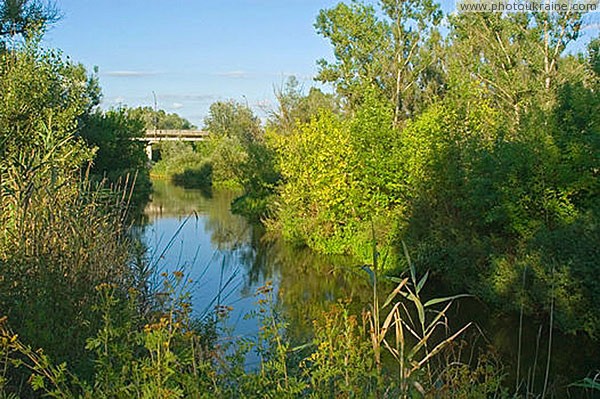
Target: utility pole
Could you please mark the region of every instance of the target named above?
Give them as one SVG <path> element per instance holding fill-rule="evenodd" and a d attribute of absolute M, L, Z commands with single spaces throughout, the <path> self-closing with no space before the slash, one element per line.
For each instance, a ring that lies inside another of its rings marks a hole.
<path fill-rule="evenodd" d="M 157 100 L 156 95 L 154 91 L 152 91 L 154 102 L 154 113 L 153 117 L 154 121 L 154 133 L 155 137 L 158 129 L 158 121 L 157 104 Z"/>

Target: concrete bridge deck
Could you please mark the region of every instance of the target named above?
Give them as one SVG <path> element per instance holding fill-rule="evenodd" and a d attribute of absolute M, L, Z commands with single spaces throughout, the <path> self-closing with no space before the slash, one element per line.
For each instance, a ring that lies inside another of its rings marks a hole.
<path fill-rule="evenodd" d="M 136 140 L 146 142 L 146 152 L 150 160 L 152 160 L 152 145 L 160 142 L 173 141 L 184 141 L 188 142 L 203 141 L 207 140 L 209 136 L 209 132 L 200 130 L 162 130 L 148 129 L 143 137 L 136 138 Z"/>
<path fill-rule="evenodd" d="M 173 141 L 177 140 L 184 141 L 201 141 L 207 139 L 209 135 L 208 131 L 196 130 L 147 130 L 145 136 L 139 140 L 151 142 L 166 141 Z"/>

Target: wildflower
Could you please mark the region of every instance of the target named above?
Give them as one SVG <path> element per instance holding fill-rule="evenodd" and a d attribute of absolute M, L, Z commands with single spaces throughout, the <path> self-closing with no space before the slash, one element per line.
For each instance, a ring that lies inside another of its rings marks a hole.
<path fill-rule="evenodd" d="M 256 293 L 257 295 L 262 294 L 267 294 L 271 292 L 273 290 L 272 283 L 271 281 L 267 281 L 263 286 L 257 288 Z"/>
<path fill-rule="evenodd" d="M 100 292 L 101 291 L 111 288 L 111 285 L 107 283 L 102 283 L 96 286 L 96 290 Z"/>

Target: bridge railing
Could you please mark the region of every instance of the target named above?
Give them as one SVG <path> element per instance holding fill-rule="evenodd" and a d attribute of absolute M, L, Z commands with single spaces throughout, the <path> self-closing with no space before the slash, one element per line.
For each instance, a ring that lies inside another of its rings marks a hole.
<path fill-rule="evenodd" d="M 208 136 L 210 134 L 206 131 L 198 130 L 168 130 L 160 129 L 156 130 L 152 129 L 148 129 L 144 137 L 157 139 L 164 138 L 203 138 Z"/>

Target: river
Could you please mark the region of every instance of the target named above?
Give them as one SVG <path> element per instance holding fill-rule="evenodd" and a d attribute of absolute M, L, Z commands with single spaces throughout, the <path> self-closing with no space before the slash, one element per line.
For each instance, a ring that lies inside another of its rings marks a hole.
<path fill-rule="evenodd" d="M 199 317 L 212 311 L 217 304 L 231 306 L 227 323 L 229 332 L 235 337 L 255 337 L 258 330 L 257 320 L 245 316 L 256 308 L 256 289 L 271 282 L 277 294 L 277 301 L 288 324 L 288 334 L 300 343 L 310 338 L 312 320 L 332 303 L 344 299 L 351 299 L 356 311 L 367 306 L 371 297 L 369 277 L 351 258 L 317 255 L 308 250 L 295 249 L 277 240 L 265 240 L 262 228 L 248 223 L 243 217 L 231 214 L 230 205 L 237 193 L 225 190 L 215 190 L 211 193 L 180 187 L 158 180 L 154 182 L 154 194 L 145 211 L 148 221 L 143 233 L 151 257 L 158 266 L 158 272 L 183 271 L 193 282 L 190 288 L 194 311 Z M 544 381 L 548 349 L 548 321 L 544 319 L 536 320 L 526 317 L 520 322 L 519 315 L 498 315 L 474 297 L 458 300 L 449 316 L 450 330 L 456 330 L 471 320 L 475 324 L 464 337 L 468 345 L 463 353 L 462 359 L 476 359 L 478 352 L 485 350 L 495 354 L 505 368 L 506 380 L 514 391 L 517 364 L 520 360 L 520 378 L 539 392 Z M 566 335 L 554 331 L 552 335 L 550 379 L 556 392 L 567 392 L 566 386 L 600 368 L 600 347 L 586 337 Z M 429 295 L 440 296 L 445 288 L 432 281 L 427 287 Z M 518 355 L 519 335 L 522 349 Z"/>

